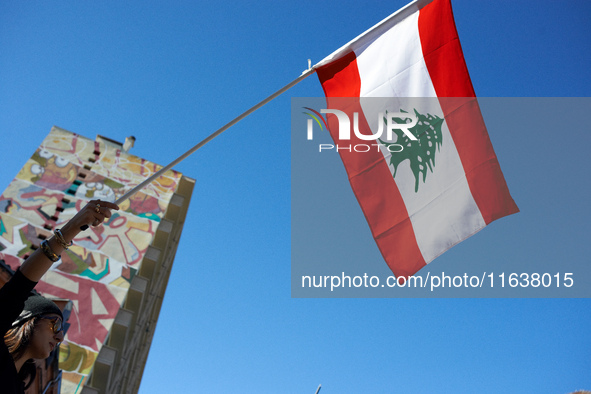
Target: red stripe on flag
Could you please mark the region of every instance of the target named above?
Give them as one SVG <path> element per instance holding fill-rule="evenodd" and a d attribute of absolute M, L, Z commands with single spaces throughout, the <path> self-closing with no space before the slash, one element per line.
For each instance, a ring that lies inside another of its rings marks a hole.
<path fill-rule="evenodd" d="M 360 92 L 361 82 L 356 60 L 356 56 L 352 51 L 350 53 L 337 60 L 317 69 L 317 74 L 327 98 L 334 97 L 351 97 L 356 98 L 360 97 Z"/>
<path fill-rule="evenodd" d="M 439 98 L 444 115 L 461 160 L 472 195 L 484 219 L 487 224 L 501 217 L 520 211 L 511 197 L 487 131 L 476 99 L 466 99 L 475 95 L 464 58 L 454 20 L 450 0 L 436 0 L 420 10 L 418 22 L 419 32 L 425 62 L 436 93 Z M 449 97 L 454 97 L 462 99 L 449 99 Z"/>
<path fill-rule="evenodd" d="M 383 155 L 375 149 L 360 153 L 339 150 L 340 155 L 348 175 L 353 191 L 363 211 L 379 249 L 393 273 L 397 276 L 406 276 L 414 274 L 426 264 L 417 244 L 415 234 L 401 195 L 393 179 Z M 316 70 L 327 99 L 327 108 L 343 110 L 353 119 L 352 113 L 356 111 L 359 115 L 359 129 L 365 134 L 369 134 L 369 127 L 363 113 L 359 100 L 361 83 L 355 55 L 351 53 Z M 338 124 L 335 116 L 329 115 L 327 119 L 332 137 L 336 144 L 364 144 L 368 142 L 359 139 L 352 133 L 350 141 L 338 141 Z"/>
<path fill-rule="evenodd" d="M 418 22 L 419 34 L 424 58 L 433 84 L 438 97 L 476 97 L 469 75 L 460 44 L 452 12 L 450 0 L 435 0 L 420 10 Z"/>

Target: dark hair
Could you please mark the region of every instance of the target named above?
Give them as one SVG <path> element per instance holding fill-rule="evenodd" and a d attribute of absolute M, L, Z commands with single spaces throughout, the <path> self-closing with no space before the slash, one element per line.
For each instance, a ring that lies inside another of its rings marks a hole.
<path fill-rule="evenodd" d="M 19 325 L 8 330 L 4 337 L 4 341 L 12 358 L 15 360 L 23 357 L 28 346 L 33 333 L 36 322 L 36 318 L 32 318 Z M 25 387 L 25 389 L 29 387 L 35 379 L 36 373 L 36 365 L 31 360 L 27 360 L 21 369 L 18 373 L 18 377 L 23 381 L 29 380 Z"/>

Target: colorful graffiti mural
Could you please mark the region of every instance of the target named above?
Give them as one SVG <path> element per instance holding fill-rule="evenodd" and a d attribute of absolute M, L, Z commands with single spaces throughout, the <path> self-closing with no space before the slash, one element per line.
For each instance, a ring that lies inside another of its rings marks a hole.
<path fill-rule="evenodd" d="M 93 141 L 73 133 L 54 127 L 40 146 L 41 151 L 45 150 L 58 156 L 64 161 L 76 165 L 83 170 L 91 170 L 95 176 L 102 176 L 121 185 L 113 189 L 117 198 L 162 168 L 161 166 L 125 152 L 101 141 Z M 141 193 L 151 196 L 167 204 L 175 190 L 179 180 L 182 174 L 172 170 L 166 173 L 144 188 Z"/>
<path fill-rule="evenodd" d="M 60 368 L 64 370 L 62 392 L 74 392 L 85 382 L 99 351 L 105 342 L 118 312 L 125 301 L 132 280 L 140 268 L 143 257 L 154 239 L 156 231 L 181 178 L 181 173 L 169 171 L 150 186 L 120 204 L 121 210 L 117 212 L 102 226 L 84 231 L 73 241 L 73 245 L 43 278 L 37 286 L 38 291 L 49 297 L 67 299 L 74 303 L 66 338 L 60 349 Z M 129 154 L 101 141 L 94 141 L 58 128 L 54 128 L 0 197 L 0 257 L 13 269 L 17 269 L 23 260 L 44 239 L 51 236 L 51 230 L 59 227 L 68 220 L 90 199 L 115 200 L 161 167 Z"/>

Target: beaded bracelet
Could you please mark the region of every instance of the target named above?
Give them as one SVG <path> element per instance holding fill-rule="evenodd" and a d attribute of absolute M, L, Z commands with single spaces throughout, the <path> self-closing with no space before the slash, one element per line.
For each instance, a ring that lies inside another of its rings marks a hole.
<path fill-rule="evenodd" d="M 50 246 L 49 245 L 48 240 L 43 240 L 41 243 L 41 248 L 43 252 L 46 256 L 48 258 L 53 262 L 57 262 L 60 258 L 60 256 L 54 253 Z"/>
<path fill-rule="evenodd" d="M 56 229 L 54 232 L 56 239 L 60 245 L 61 246 L 66 250 L 73 244 L 71 243 L 68 244 L 67 242 L 66 242 L 60 229 Z"/>

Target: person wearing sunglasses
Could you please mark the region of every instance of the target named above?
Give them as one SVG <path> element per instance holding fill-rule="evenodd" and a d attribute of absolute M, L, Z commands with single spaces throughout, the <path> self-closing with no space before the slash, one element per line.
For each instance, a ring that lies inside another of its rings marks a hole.
<path fill-rule="evenodd" d="M 34 287 L 49 268 L 60 259 L 60 254 L 70 246 L 73 239 L 88 226 L 98 226 L 111 216 L 111 211 L 120 209 L 115 204 L 98 200 L 92 200 L 84 207 L 68 222 L 60 229 L 56 229 L 53 236 L 41 242 L 40 247 L 27 258 L 13 276 L 0 290 L 0 332 L 4 339 L 0 344 L 0 393 L 4 394 L 23 393 L 34 380 L 36 371 L 35 360 L 45 359 L 64 339 L 62 312 L 54 302 L 33 292 Z"/>

